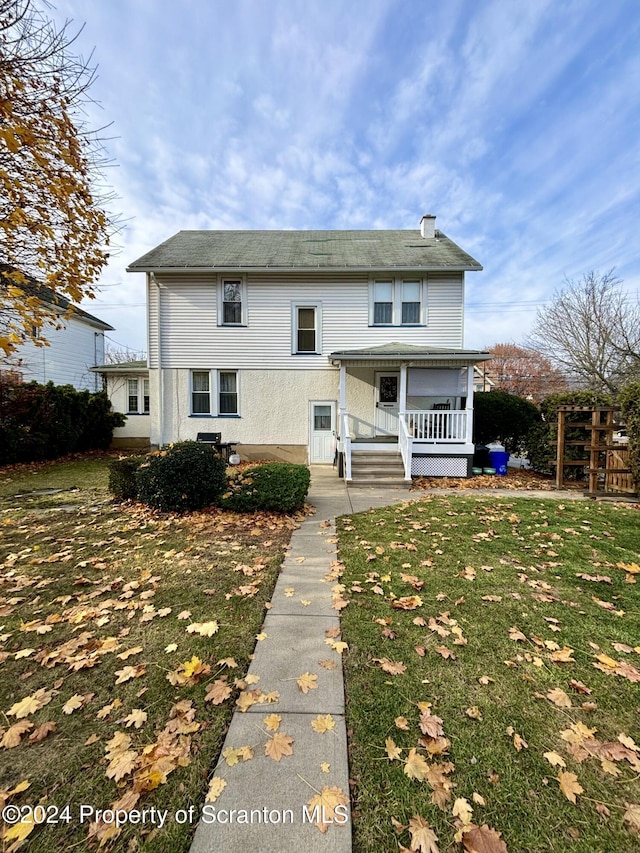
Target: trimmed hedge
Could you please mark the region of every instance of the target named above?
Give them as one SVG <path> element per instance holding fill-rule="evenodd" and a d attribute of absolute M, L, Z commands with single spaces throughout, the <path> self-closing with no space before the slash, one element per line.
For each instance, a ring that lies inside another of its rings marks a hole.
<path fill-rule="evenodd" d="M 474 444 L 487 444 L 499 440 L 509 453 L 523 453 L 526 447 L 526 436 L 542 419 L 535 405 L 521 397 L 498 390 L 474 395 L 474 411 L 473 422 Z"/>
<path fill-rule="evenodd" d="M 145 462 L 146 456 L 129 456 L 112 461 L 109 466 L 109 475 L 108 488 L 115 498 L 120 500 L 133 499 L 137 498 L 138 491 L 136 478 L 136 474 L 141 465 Z"/>
<path fill-rule="evenodd" d="M 160 510 L 182 512 L 201 509 L 217 503 L 227 484 L 226 471 L 226 464 L 210 445 L 194 441 L 184 441 L 170 446 L 149 457 L 136 471 L 137 496 L 140 501 Z"/>
<path fill-rule="evenodd" d="M 221 503 L 223 507 L 234 511 L 249 512 L 261 510 L 290 513 L 302 507 L 310 485 L 310 471 L 305 465 L 273 462 L 236 472 L 229 482 L 229 488 L 222 498 Z"/>
<path fill-rule="evenodd" d="M 80 452 L 93 449 L 107 449 L 111 442 L 114 428 L 125 425 L 124 415 L 112 411 L 110 402 L 105 392 L 77 391 L 72 385 L 56 386 L 52 383 L 41 385 L 35 382 L 22 384 L 0 381 L 0 465 L 22 462 L 30 462 L 56 458 L 74 452 Z"/>

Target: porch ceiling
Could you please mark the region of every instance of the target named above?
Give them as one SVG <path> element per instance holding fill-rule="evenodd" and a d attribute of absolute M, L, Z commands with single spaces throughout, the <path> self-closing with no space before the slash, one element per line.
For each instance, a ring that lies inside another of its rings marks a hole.
<path fill-rule="evenodd" d="M 424 347 L 400 343 L 389 343 L 378 346 L 354 350 L 335 351 L 330 354 L 329 358 L 333 364 L 363 364 L 375 362 L 390 364 L 405 364 L 431 366 L 439 366 L 450 365 L 459 366 L 470 365 L 492 359 L 491 353 L 481 351 L 450 348 Z"/>

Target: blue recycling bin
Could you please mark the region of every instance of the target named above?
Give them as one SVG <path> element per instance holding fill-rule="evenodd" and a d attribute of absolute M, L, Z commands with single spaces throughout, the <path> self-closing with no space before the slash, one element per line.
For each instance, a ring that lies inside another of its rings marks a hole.
<path fill-rule="evenodd" d="M 491 467 L 495 468 L 497 475 L 506 476 L 509 457 L 511 455 L 507 452 L 501 451 L 495 451 L 489 450 L 489 459 Z"/>

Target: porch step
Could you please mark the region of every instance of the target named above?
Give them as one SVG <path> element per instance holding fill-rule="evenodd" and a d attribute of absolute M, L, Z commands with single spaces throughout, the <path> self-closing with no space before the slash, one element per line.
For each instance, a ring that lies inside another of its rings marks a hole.
<path fill-rule="evenodd" d="M 404 467 L 401 455 L 397 453 L 366 451 L 353 451 L 351 459 L 351 469 L 352 479 L 349 484 L 351 487 L 368 486 L 402 486 L 408 488 L 411 484 L 404 479 Z"/>

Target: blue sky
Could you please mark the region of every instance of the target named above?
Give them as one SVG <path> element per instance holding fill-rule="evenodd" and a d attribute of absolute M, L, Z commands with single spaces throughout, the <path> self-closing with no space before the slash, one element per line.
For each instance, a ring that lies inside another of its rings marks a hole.
<path fill-rule="evenodd" d="M 96 126 L 110 122 L 108 150 L 117 164 L 106 175 L 119 197 L 114 207 L 128 223 L 102 280 L 103 293 L 83 306 L 117 328 L 111 339 L 136 351 L 145 349 L 143 276 L 126 274 L 126 265 L 182 228 L 417 228 L 423 212 L 437 215 L 437 226 L 484 265 L 484 272 L 467 274 L 466 347 L 524 340 L 539 306 L 546 304 L 565 278 L 614 267 L 634 300 L 640 287 L 640 50 L 640 5 L 634 0 L 365 0 L 56 0 L 55 19 L 86 23 L 76 45 L 86 56 L 93 48 L 99 75 L 90 93 L 101 106 L 88 105 L 89 118 Z"/>

